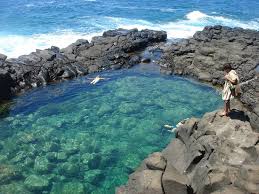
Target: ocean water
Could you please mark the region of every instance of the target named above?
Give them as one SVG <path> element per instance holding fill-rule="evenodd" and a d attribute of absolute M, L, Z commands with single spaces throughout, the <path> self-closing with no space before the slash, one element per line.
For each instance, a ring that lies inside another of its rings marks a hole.
<path fill-rule="evenodd" d="M 62 48 L 66 46 L 80 38 L 84 38 L 90 40 L 93 36 L 101 34 L 103 31 L 118 28 L 137 28 L 142 29 L 147 28 L 168 31 L 168 38 L 186 38 L 192 36 L 197 30 L 202 30 L 204 26 L 219 24 L 232 27 L 238 27 L 259 30 L 259 0 L 191 0 L 187 1 L 179 0 L 141 0 L 75 0 L 71 1 L 65 0 L 0 0 L 0 53 L 4 53 L 10 57 L 16 57 L 22 54 L 27 54 L 33 51 L 37 48 L 43 49 L 54 45 Z"/>
<path fill-rule="evenodd" d="M 205 112 L 214 110 L 222 105 L 220 97 L 214 89 L 206 85 L 190 80 L 174 76 L 167 76 L 138 67 L 128 70 L 122 70 L 102 73 L 101 76 L 107 79 L 98 83 L 94 86 L 89 84 L 89 77 L 82 77 L 72 80 L 35 89 L 15 98 L 9 105 L 1 106 L 0 131 L 0 193 L 9 194 L 19 193 L 23 194 L 36 193 L 71 194 L 91 193 L 108 194 L 114 193 L 115 187 L 126 183 L 128 177 L 146 156 L 155 151 L 161 151 L 170 141 L 174 134 L 162 126 L 166 124 L 175 126 L 179 121 L 192 116 L 201 117 Z"/>

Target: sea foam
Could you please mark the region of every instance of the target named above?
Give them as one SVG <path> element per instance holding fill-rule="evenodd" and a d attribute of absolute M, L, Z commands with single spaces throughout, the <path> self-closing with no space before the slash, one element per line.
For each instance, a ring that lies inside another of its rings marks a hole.
<path fill-rule="evenodd" d="M 218 24 L 221 25 L 233 27 L 239 27 L 247 29 L 259 30 L 259 22 L 257 19 L 249 21 L 242 21 L 221 16 L 215 15 L 209 15 L 202 12 L 196 10 L 189 13 L 185 15 L 184 19 L 170 22 L 162 23 L 153 23 L 145 20 L 135 19 L 122 18 L 118 17 L 104 17 L 97 19 L 85 18 L 81 18 L 80 21 L 82 25 L 92 26 L 97 26 L 100 30 L 93 33 L 93 29 L 91 32 L 78 32 L 71 30 L 65 30 L 47 34 L 36 34 L 27 36 L 15 35 L 0 36 L 0 53 L 4 53 L 9 57 L 17 57 L 23 54 L 28 54 L 36 49 L 44 49 L 54 45 L 61 48 L 65 47 L 74 42 L 78 39 L 84 39 L 91 40 L 92 36 L 101 35 L 103 31 L 111 29 L 119 28 L 123 28 L 128 29 L 137 28 L 140 30 L 144 29 L 163 30 L 167 32 L 169 39 L 190 38 L 196 32 L 202 30 L 205 26 Z M 88 30 L 86 27 L 84 29 Z"/>
<path fill-rule="evenodd" d="M 4 53 L 5 54 L 10 58 L 17 57 L 21 55 L 28 54 L 36 50 L 37 49 L 44 49 L 49 48 L 54 45 L 63 48 L 74 42 L 79 39 L 86 39 L 90 41 L 93 36 L 96 36 L 101 34 L 99 33 L 95 33 L 87 34 L 79 33 L 71 31 L 61 31 L 63 32 L 58 32 L 46 34 L 37 34 L 29 36 L 13 35 L 4 36 L 0 36 L 0 53 Z"/>

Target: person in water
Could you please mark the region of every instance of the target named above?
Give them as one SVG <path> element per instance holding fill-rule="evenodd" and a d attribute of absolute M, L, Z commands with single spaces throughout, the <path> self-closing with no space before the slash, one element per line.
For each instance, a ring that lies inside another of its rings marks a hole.
<path fill-rule="evenodd" d="M 105 78 L 101 78 L 99 75 L 95 77 L 95 78 L 89 83 L 94 85 L 101 80 L 107 79 Z"/>
<path fill-rule="evenodd" d="M 222 98 L 224 102 L 224 111 L 219 115 L 224 116 L 228 116 L 231 110 L 230 107 L 230 99 L 231 99 L 236 96 L 238 91 L 237 91 L 239 80 L 239 78 L 235 70 L 233 70 L 230 64 L 225 64 L 223 69 L 224 69 L 225 74 L 224 78 L 225 80 L 224 87 L 222 93 Z"/>

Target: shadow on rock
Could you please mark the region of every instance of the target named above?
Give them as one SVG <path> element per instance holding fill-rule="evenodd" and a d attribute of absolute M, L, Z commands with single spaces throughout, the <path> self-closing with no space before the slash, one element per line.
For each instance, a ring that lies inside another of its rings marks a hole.
<path fill-rule="evenodd" d="M 248 116 L 246 115 L 244 111 L 236 110 L 238 109 L 234 109 L 230 112 L 229 117 L 233 120 L 239 120 L 244 122 L 247 121 L 249 122 L 250 121 Z"/>

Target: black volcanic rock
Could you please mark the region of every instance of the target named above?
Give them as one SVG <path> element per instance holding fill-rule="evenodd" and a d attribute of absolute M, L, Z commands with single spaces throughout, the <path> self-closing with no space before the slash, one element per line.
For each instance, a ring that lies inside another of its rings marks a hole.
<path fill-rule="evenodd" d="M 242 94 L 240 100 L 249 110 L 249 116 L 252 122 L 253 128 L 259 128 L 259 86 L 258 71 L 255 71 L 259 64 L 259 31 L 247 30 L 239 28 L 232 28 L 220 26 L 207 26 L 203 31 L 197 32 L 194 34 L 193 38 L 183 40 L 172 44 L 164 49 L 164 54 L 161 61 L 161 71 L 170 74 L 175 74 L 191 76 L 203 81 L 210 82 L 215 85 L 222 85 L 224 82 L 223 77 L 224 73 L 222 68 L 225 63 L 230 63 L 239 75 L 241 83 Z"/>
<path fill-rule="evenodd" d="M 19 92 L 24 91 L 30 88 L 45 85 L 50 82 L 66 79 L 70 79 L 77 76 L 109 69 L 129 68 L 140 61 L 137 52 L 142 50 L 152 44 L 165 41 L 167 36 L 165 32 L 161 31 L 145 30 L 139 31 L 136 29 L 131 30 L 119 29 L 104 32 L 103 36 L 94 37 L 90 43 L 86 40 L 80 39 L 74 43 L 63 49 L 53 46 L 49 49 L 41 50 L 37 50 L 28 55 L 23 55 L 15 59 L 9 59 L 4 55 L 0 54 L 0 87 L 1 91 L 0 100 L 8 99 L 13 95 Z"/>

